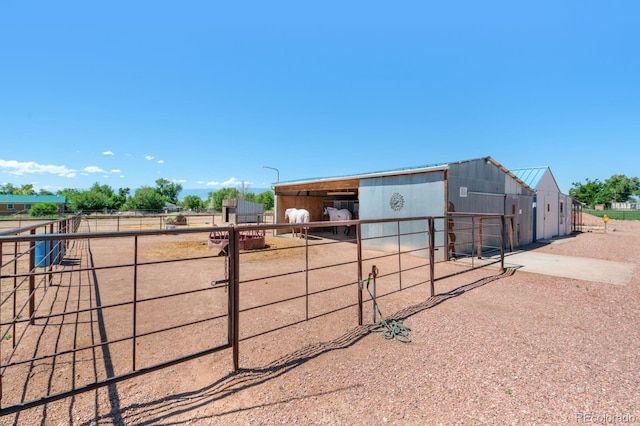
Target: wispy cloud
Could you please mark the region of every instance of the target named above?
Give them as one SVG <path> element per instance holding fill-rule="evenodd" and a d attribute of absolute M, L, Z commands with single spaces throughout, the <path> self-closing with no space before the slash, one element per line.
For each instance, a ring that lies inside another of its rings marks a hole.
<path fill-rule="evenodd" d="M 83 169 L 84 172 L 89 173 L 106 173 L 105 170 L 104 170 L 97 166 L 88 166 Z"/>
<path fill-rule="evenodd" d="M 149 155 L 145 155 L 145 157 L 144 158 L 149 161 L 153 160 L 154 158 L 154 156 Z"/>
<path fill-rule="evenodd" d="M 16 175 L 35 174 L 51 174 L 63 177 L 73 178 L 77 175 L 77 171 L 73 169 L 70 169 L 62 165 L 45 165 L 34 162 L 20 162 L 13 160 L 0 160 L 0 169 L 5 169 L 8 173 Z"/>
<path fill-rule="evenodd" d="M 242 181 L 239 180 L 234 177 L 232 177 L 227 180 L 223 182 L 214 181 L 206 182 L 205 186 L 218 186 L 222 187 L 235 186 L 243 184 L 248 185 L 250 184 L 250 182 Z"/>
<path fill-rule="evenodd" d="M 159 164 L 163 164 L 164 162 L 164 160 L 158 160 L 157 164 L 158 163 Z"/>
<path fill-rule="evenodd" d="M 114 156 L 115 154 L 111 151 L 103 151 L 102 154 L 106 156 Z"/>
<path fill-rule="evenodd" d="M 119 169 L 113 169 L 109 172 L 114 174 L 118 173 L 121 173 L 121 170 Z"/>

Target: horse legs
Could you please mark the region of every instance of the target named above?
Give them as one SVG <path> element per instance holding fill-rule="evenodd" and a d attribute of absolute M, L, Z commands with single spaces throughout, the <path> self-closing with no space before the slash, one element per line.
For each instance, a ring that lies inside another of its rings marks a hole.
<path fill-rule="evenodd" d="M 350 225 L 345 225 L 344 234 L 345 235 L 349 235 L 350 233 Z"/>

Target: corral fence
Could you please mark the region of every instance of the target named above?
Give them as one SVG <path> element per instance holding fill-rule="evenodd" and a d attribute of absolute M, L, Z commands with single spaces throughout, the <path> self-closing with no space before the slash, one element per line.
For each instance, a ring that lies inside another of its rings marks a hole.
<path fill-rule="evenodd" d="M 248 224 L 227 226 L 177 227 L 168 230 L 160 221 L 155 229 L 123 230 L 120 223 L 97 223 L 95 218 L 78 215 L 62 220 L 41 223 L 0 233 L 1 283 L 0 318 L 0 415 L 10 414 L 82 393 L 207 355 L 229 349 L 234 370 L 239 370 L 240 342 L 315 319 L 347 314 L 358 325 L 363 325 L 365 310 L 374 314 L 376 301 L 411 288 L 424 289 L 424 300 L 434 296 L 436 280 L 494 263 L 504 270 L 504 253 L 513 232 L 509 215 L 457 214 L 453 216 L 341 221 L 355 229 L 355 235 L 332 235 L 326 221 L 305 224 L 306 238 L 296 239 L 285 232 L 291 224 Z M 459 271 L 445 276 L 436 274 L 436 264 L 456 257 Z M 242 243 L 247 234 L 265 237 L 263 248 L 247 251 Z M 380 267 L 376 300 L 367 291 L 371 273 Z M 213 237 L 226 239 L 224 250 L 211 243 Z M 478 267 L 472 259 L 490 257 Z M 253 324 L 243 329 L 241 323 Z"/>
<path fill-rule="evenodd" d="M 247 214 L 232 214 L 229 222 L 225 221 L 222 213 L 213 211 L 203 212 L 171 212 L 167 213 L 155 211 L 118 212 L 106 214 L 101 212 L 94 212 L 90 214 L 83 213 L 83 217 L 89 224 L 93 232 L 108 231 L 120 231 L 171 228 L 175 226 L 186 227 L 204 227 L 214 225 L 222 226 L 246 222 L 249 217 L 251 223 L 261 224 L 273 223 L 273 213 Z M 176 225 L 171 221 L 177 217 L 183 221 Z"/>

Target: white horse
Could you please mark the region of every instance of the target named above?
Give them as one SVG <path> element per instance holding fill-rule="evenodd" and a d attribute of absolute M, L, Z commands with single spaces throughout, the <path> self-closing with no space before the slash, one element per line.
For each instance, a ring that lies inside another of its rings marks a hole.
<path fill-rule="evenodd" d="M 289 223 L 295 224 L 299 224 L 308 223 L 310 220 L 310 215 L 308 211 L 304 209 L 289 208 L 285 210 L 285 219 L 288 219 Z M 296 227 L 292 227 L 292 232 L 294 239 L 296 236 Z M 303 228 L 301 225 L 300 230 L 300 238 L 303 238 Z"/>
<path fill-rule="evenodd" d="M 331 221 L 343 221 L 352 219 L 352 213 L 347 209 L 339 209 L 332 207 L 325 207 L 324 214 L 328 214 Z M 348 235 L 350 232 L 350 225 L 345 225 L 344 235 Z M 334 226 L 332 229 L 333 234 L 337 234 L 337 226 Z"/>

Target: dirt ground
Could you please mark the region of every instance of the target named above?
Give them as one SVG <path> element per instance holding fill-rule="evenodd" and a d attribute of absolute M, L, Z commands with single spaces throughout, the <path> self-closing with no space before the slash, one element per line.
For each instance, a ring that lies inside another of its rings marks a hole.
<path fill-rule="evenodd" d="M 241 315 L 240 371 L 233 371 L 229 349 L 102 388 L 0 418 L 0 424 L 40 425 L 159 425 L 386 424 L 409 425 L 440 424 L 553 424 L 640 421 L 640 350 L 639 310 L 640 286 L 637 271 L 624 286 L 509 270 L 482 269 L 436 281 L 436 297 L 429 297 L 427 285 L 414 285 L 423 275 L 406 275 L 403 291 L 396 291 L 398 282 L 391 277 L 380 279 L 380 308 L 387 320 L 399 320 L 410 329 L 410 343 L 390 340 L 357 324 L 355 307 L 324 315 L 354 297 L 353 286 L 341 291 L 322 293 L 312 306 L 309 321 L 304 321 L 305 305 L 297 300 L 287 305 L 247 311 Z M 640 222 L 610 221 L 606 233 L 599 231 L 597 218 L 585 217 L 593 232 L 578 233 L 558 244 L 539 244 L 533 249 L 541 253 L 637 263 L 640 258 Z M 3 400 L 37 393 L 36 383 L 53 384 L 57 376 L 118 374 L 131 367 L 131 348 L 123 344 L 79 359 L 57 358 L 58 365 L 30 365 L 33 380 L 11 382 L 3 376 Z M 259 275 L 285 275 L 251 283 L 251 272 L 242 276 L 241 309 L 298 294 L 302 291 L 286 251 L 245 257 L 243 263 L 260 262 Z M 140 297 L 171 293 L 178 286 L 185 291 L 208 287 L 213 280 L 223 277 L 224 258 L 180 264 L 141 270 Z M 226 323 L 222 320 L 184 332 L 164 332 L 161 338 L 142 339 L 137 348 L 137 368 L 203 349 L 213 342 L 224 343 Z M 151 309 L 141 308 L 142 327 L 179 324 L 186 316 L 194 320 L 216 313 L 223 316 L 226 308 L 224 288 L 187 298 L 189 305 L 177 310 L 170 299 L 157 301 Z M 139 247 L 142 262 L 208 252 L 204 239 L 195 237 L 177 244 L 161 237 Z M 115 305 L 130 298 L 129 288 L 117 285 L 130 279 L 131 269 L 98 272 L 101 304 Z M 96 242 L 76 248 L 78 259 L 90 251 L 97 267 L 112 265 L 134 251 L 130 240 L 114 249 Z M 128 334 L 131 323 L 130 308 L 116 308 L 102 314 L 109 341 Z M 352 260 L 356 251 L 346 242 L 315 252 L 314 266 Z M 73 333 L 56 335 L 77 345 L 100 340 L 100 330 L 79 327 L 85 318 L 79 317 Z M 267 239 L 268 246 L 283 248 L 305 243 L 285 236 Z M 437 265 L 437 276 L 445 276 L 461 270 L 453 261 Z M 329 286 L 344 282 L 333 272 L 314 281 Z M 374 322 L 370 303 L 365 313 L 365 323 Z M 69 303 L 70 298 L 60 296 L 51 303 Z M 109 357 L 110 369 L 95 367 Z M 291 322 L 297 323 L 269 333 L 261 333 Z M 381 260 L 375 260 L 383 274 L 386 268 Z M 345 266 L 345 275 L 352 276 L 352 266 Z M 48 379 L 38 383 L 39 374 Z"/>

